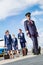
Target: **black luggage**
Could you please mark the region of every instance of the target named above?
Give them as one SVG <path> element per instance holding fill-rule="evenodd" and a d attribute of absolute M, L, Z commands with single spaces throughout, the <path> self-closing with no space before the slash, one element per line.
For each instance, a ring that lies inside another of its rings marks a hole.
<path fill-rule="evenodd" d="M 28 51 L 27 47 L 26 50 L 26 56 L 28 52 Z"/>
<path fill-rule="evenodd" d="M 41 54 L 41 47 L 39 45 L 38 53 Z"/>
<path fill-rule="evenodd" d="M 34 53 L 34 55 L 38 55 L 41 54 L 41 48 L 40 45 L 37 52 L 36 53 L 34 49 L 32 49 L 32 53 Z"/>
<path fill-rule="evenodd" d="M 4 59 L 10 59 L 10 58 L 9 54 L 5 55 L 4 54 Z"/>

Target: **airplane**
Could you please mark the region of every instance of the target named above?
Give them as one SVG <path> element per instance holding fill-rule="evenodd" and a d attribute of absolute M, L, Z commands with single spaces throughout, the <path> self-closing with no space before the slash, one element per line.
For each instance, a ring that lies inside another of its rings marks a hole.
<path fill-rule="evenodd" d="M 2 39 L 0 39 L 0 57 L 4 52 L 4 40 Z"/>

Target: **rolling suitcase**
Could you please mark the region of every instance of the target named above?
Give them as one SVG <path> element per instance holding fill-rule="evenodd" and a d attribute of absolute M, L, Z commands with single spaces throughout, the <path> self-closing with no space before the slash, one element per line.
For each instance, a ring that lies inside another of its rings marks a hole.
<path fill-rule="evenodd" d="M 28 52 L 28 51 L 27 47 L 26 50 L 26 56 Z"/>
<path fill-rule="evenodd" d="M 4 54 L 4 59 L 10 59 L 10 58 L 9 54 L 5 55 Z"/>
<path fill-rule="evenodd" d="M 29 49 L 26 48 L 22 49 L 22 52 L 23 56 L 26 56 L 28 52 L 28 50 Z"/>

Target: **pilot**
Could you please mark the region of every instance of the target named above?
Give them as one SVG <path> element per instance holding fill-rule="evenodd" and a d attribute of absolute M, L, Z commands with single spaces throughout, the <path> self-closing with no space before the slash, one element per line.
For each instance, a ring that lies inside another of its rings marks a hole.
<path fill-rule="evenodd" d="M 24 26 L 27 36 L 29 36 L 33 42 L 33 44 L 34 54 L 39 54 L 38 49 L 38 38 L 37 40 L 38 34 L 37 29 L 34 21 L 32 20 L 31 19 L 31 13 L 29 12 L 28 11 L 25 15 L 27 19 L 27 20 L 24 21 Z"/>

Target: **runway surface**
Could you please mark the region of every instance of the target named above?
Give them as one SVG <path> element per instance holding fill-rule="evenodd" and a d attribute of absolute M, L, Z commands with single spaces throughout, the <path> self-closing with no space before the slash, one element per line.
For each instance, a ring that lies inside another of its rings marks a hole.
<path fill-rule="evenodd" d="M 32 55 L 24 57 L 13 59 L 0 61 L 1 62 L 0 65 L 43 65 L 43 55 L 41 55 L 35 56 Z"/>
<path fill-rule="evenodd" d="M 28 54 L 28 55 L 23 57 L 23 56 L 18 57 L 13 59 L 4 60 L 3 58 L 0 58 L 0 65 L 43 65 L 43 50 L 41 54 L 42 55 L 38 55 Z"/>
<path fill-rule="evenodd" d="M 43 65 L 43 55 L 40 56 L 37 56 L 32 58 L 28 58 L 23 60 L 18 61 L 6 64 L 3 65 Z"/>

